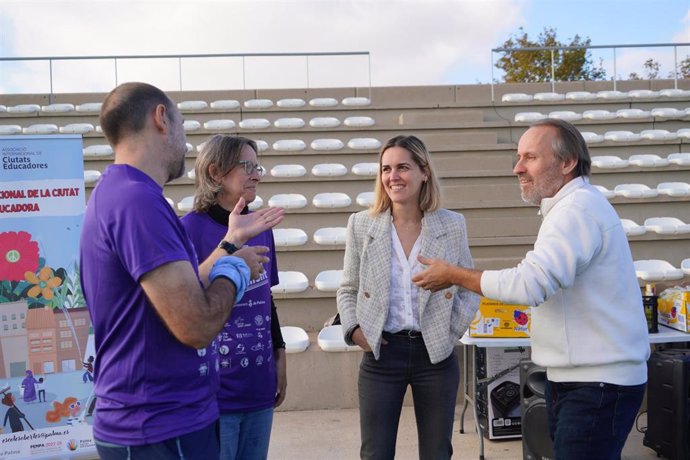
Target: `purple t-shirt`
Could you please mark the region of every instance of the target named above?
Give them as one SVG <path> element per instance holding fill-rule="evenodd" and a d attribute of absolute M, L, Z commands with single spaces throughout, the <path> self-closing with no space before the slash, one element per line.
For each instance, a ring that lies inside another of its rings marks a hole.
<path fill-rule="evenodd" d="M 273 236 L 272 231 L 268 230 L 247 241 L 248 246 L 269 246 L 267 255 L 270 259 L 261 278 L 250 282 L 242 300 L 234 306 L 229 319 L 219 337 L 220 369 L 221 379 L 218 401 L 221 412 L 248 412 L 272 407 L 275 403 L 276 381 L 276 373 L 271 334 L 271 286 L 278 284 L 278 274 Z M 192 212 L 182 217 L 182 222 L 196 249 L 200 261 L 205 260 L 227 233 L 227 225 L 222 225 L 211 218 L 208 214 Z"/>
<path fill-rule="evenodd" d="M 174 211 L 164 199 L 161 187 L 142 171 L 127 165 L 111 165 L 106 170 L 87 204 L 80 244 L 81 282 L 94 327 L 96 356 L 95 377 L 96 411 L 94 417 L 94 435 L 99 440 L 130 446 L 154 443 L 198 430 L 210 424 L 219 417 L 216 395 L 219 384 L 217 347 L 197 350 L 182 344 L 168 330 L 148 300 L 139 283 L 140 277 L 160 266 L 175 261 L 188 260 L 198 272 L 196 253 Z"/>

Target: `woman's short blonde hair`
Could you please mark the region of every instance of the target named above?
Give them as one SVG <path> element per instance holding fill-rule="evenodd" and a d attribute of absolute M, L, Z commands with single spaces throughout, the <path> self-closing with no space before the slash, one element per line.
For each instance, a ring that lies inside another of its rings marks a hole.
<path fill-rule="evenodd" d="M 419 207 L 423 212 L 436 210 L 440 207 L 441 195 L 439 182 L 432 166 L 430 155 L 428 150 L 424 143 L 418 138 L 414 136 L 396 136 L 388 141 L 382 148 L 379 157 L 379 169 L 376 180 L 374 201 L 369 210 L 371 214 L 379 214 L 391 208 L 391 201 L 384 188 L 381 178 L 382 157 L 386 150 L 393 147 L 400 147 L 405 149 L 410 152 L 413 160 L 427 176 L 427 180 L 422 184 L 419 197 Z"/>
<path fill-rule="evenodd" d="M 195 187 L 194 210 L 198 212 L 205 212 L 218 202 L 218 195 L 222 189 L 222 185 L 213 178 L 211 172 L 212 165 L 223 176 L 230 172 L 233 168 L 239 165 L 242 150 L 247 146 L 258 152 L 257 146 L 254 141 L 244 137 L 216 134 L 206 142 L 195 163 Z"/>

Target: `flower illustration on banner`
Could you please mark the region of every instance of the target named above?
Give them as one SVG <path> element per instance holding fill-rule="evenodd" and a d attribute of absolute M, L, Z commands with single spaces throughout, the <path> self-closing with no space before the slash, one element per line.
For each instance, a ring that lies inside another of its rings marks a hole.
<path fill-rule="evenodd" d="M 28 270 L 25 274 L 26 281 L 32 285 L 29 289 L 27 293 L 28 296 L 34 298 L 41 296 L 46 300 L 51 300 L 54 296 L 54 289 L 58 288 L 62 283 L 64 281 L 59 277 L 54 275 L 53 269 L 45 265 L 37 274 Z"/>
<path fill-rule="evenodd" d="M 0 233 L 0 280 L 9 281 L 24 281 L 26 272 L 35 272 L 39 266 L 39 250 L 38 243 L 31 240 L 31 235 L 23 230 L 19 232 L 4 232 Z"/>

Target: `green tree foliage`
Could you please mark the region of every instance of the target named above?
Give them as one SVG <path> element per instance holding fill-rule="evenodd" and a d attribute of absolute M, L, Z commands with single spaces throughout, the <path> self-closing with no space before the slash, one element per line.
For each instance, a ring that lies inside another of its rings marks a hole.
<path fill-rule="evenodd" d="M 495 65 L 499 69 L 503 70 L 505 82 L 545 82 L 551 80 L 551 50 L 542 51 L 505 51 Z M 568 50 L 553 50 L 554 68 L 554 76 L 556 81 L 603 80 L 607 75 L 600 62 L 598 66 L 593 65 L 590 52 L 585 48 Z M 531 40 L 525 30 L 521 28 L 504 43 L 501 48 L 512 48 L 582 46 L 589 46 L 591 41 L 589 38 L 584 39 L 576 35 L 568 44 L 558 41 L 555 28 L 545 28 L 536 40 Z"/>

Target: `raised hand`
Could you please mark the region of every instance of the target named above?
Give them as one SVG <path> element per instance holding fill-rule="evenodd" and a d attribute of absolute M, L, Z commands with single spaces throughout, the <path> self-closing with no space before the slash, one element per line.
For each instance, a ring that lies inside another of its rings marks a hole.
<path fill-rule="evenodd" d="M 246 205 L 244 198 L 240 198 L 228 218 L 228 232 L 224 239 L 239 247 L 243 245 L 251 238 L 279 224 L 284 219 L 284 208 L 272 207 L 265 208 L 243 215 L 241 213 Z"/>

